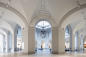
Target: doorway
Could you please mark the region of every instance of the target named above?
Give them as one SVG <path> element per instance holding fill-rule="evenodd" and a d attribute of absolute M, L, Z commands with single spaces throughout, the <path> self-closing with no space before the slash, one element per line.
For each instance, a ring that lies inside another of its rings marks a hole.
<path fill-rule="evenodd" d="M 45 54 L 49 53 L 50 54 L 52 50 L 52 31 L 51 24 L 47 21 L 44 20 L 40 21 L 36 24 L 35 29 L 35 44 L 36 42 L 35 46 L 35 50 L 37 54 L 42 53 L 47 53 Z"/>
<path fill-rule="evenodd" d="M 67 25 L 69 26 L 66 26 L 65 31 L 65 52 L 71 52 L 72 50 L 72 30 L 71 26 Z"/>

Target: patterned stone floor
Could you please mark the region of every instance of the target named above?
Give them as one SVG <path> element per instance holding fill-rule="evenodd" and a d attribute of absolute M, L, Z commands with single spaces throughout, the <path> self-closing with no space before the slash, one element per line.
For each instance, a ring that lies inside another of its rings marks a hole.
<path fill-rule="evenodd" d="M 5 54 L 0 54 L 0 57 L 86 57 L 86 53 L 68 53 L 70 54 L 67 53 L 65 54 L 37 54 L 25 55 L 15 55 L 17 54 L 13 55 L 7 54 L 3 55 Z"/>

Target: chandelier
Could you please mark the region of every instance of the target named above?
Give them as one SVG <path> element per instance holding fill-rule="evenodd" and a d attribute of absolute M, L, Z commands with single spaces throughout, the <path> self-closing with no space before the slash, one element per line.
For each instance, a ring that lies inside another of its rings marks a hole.
<path fill-rule="evenodd" d="M 45 26 L 45 21 L 43 19 L 43 23 L 41 31 L 41 37 L 44 38 L 46 37 L 46 33 Z"/>
<path fill-rule="evenodd" d="M 41 32 L 41 37 L 44 38 L 46 37 L 46 33 L 45 26 L 45 20 L 43 18 L 43 22 Z M 41 5 L 40 9 L 43 10 L 45 9 L 45 0 L 41 0 Z"/>

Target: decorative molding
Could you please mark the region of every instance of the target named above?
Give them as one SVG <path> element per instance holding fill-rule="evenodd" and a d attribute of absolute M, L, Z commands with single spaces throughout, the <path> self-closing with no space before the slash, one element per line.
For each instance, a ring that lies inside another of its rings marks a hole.
<path fill-rule="evenodd" d="M 35 26 L 35 24 L 39 21 L 44 19 L 48 21 L 51 25 L 52 26 L 57 26 L 57 25 L 56 21 L 52 18 L 52 16 L 49 11 L 48 9 L 47 11 L 45 4 L 45 0 L 41 0 L 40 4 L 41 3 L 40 5 L 42 6 L 37 10 L 36 10 L 32 16 L 31 20 L 29 24 L 29 26 L 33 26 L 31 25 Z"/>

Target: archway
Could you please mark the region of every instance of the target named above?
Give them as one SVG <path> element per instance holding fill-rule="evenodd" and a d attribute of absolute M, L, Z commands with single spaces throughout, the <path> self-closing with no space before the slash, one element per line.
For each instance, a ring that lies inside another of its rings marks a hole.
<path fill-rule="evenodd" d="M 62 19 L 60 23 L 60 26 L 58 27 L 65 28 L 69 23 L 71 25 L 72 29 L 72 51 L 76 51 L 80 52 L 80 48 L 81 48 L 80 44 L 83 44 L 79 42 L 81 41 L 80 34 L 82 31 L 86 26 L 85 27 L 86 23 L 85 25 L 86 21 L 85 19 L 86 15 L 85 17 L 86 11 L 85 12 L 86 8 L 86 4 L 84 5 L 83 5 L 79 8 L 75 8 L 67 13 Z M 83 48 L 83 47 L 82 46 L 82 48 Z"/>
<path fill-rule="evenodd" d="M 8 23 L 4 21 L 2 21 L 0 19 L 0 22 L 3 22 L 1 23 L 0 24 L 1 24 L 0 27 L 0 33 L 1 37 L 0 40 L 1 38 L 0 44 L 1 42 L 2 48 L 3 48 L 1 53 L 7 53 L 12 52 L 12 35 L 13 31 L 11 29 L 12 29 Z M 7 28 L 8 26 L 9 28 L 9 29 Z M 6 28 L 6 26 L 7 26 L 7 27 Z"/>
<path fill-rule="evenodd" d="M 72 29 L 70 25 L 67 25 L 65 29 L 65 52 L 67 52 L 68 50 L 68 52 L 72 50 Z"/>
<path fill-rule="evenodd" d="M 7 53 L 12 52 L 12 37 L 10 36 L 12 36 L 10 31 L 8 31 L 5 29 L 0 28 L 0 54 L 3 53 Z"/>
<path fill-rule="evenodd" d="M 79 50 L 79 34 L 78 30 L 75 34 L 75 51 L 78 52 Z"/>
<path fill-rule="evenodd" d="M 48 21 L 42 20 L 43 21 L 39 21 L 35 26 L 35 39 L 36 45 L 35 43 L 36 47 L 35 45 L 36 54 L 37 52 L 38 54 L 41 53 L 51 53 L 52 45 L 51 41 L 52 43 L 52 29 L 51 25 Z"/>
<path fill-rule="evenodd" d="M 19 52 L 23 50 L 24 48 L 24 43 L 22 37 L 22 28 L 19 26 L 17 26 L 17 37 L 16 41 L 17 47 L 16 51 L 20 51 Z"/>
<path fill-rule="evenodd" d="M 27 45 L 28 39 L 28 24 L 24 16 L 21 14 L 15 9 L 10 6 L 6 7 L 6 5 L 5 4 L 0 2 L 0 11 L 1 15 L 0 16 L 1 16 L 0 25 L 1 23 L 0 28 L 3 28 L 7 30 L 8 31 L 10 32 L 7 32 L 7 38 L 11 38 L 7 40 L 9 40 L 7 44 L 9 43 L 7 50 L 7 52 L 10 51 L 8 52 L 13 52 L 14 53 L 17 48 L 17 43 L 14 41 L 18 41 L 14 39 L 17 39 L 17 30 L 19 29 L 16 29 L 18 24 L 21 28 L 22 30 L 22 36 L 23 34 L 22 39 L 25 45 L 22 46 L 27 47 L 21 51 L 24 53 L 28 53 L 28 43 Z M 2 21 L 3 21 L 3 22 L 2 23 Z"/>
<path fill-rule="evenodd" d="M 7 36 L 1 33 L 0 34 L 0 53 L 3 53 L 7 51 L 6 45 L 7 47 L 6 41 L 7 41 L 5 36 Z"/>

